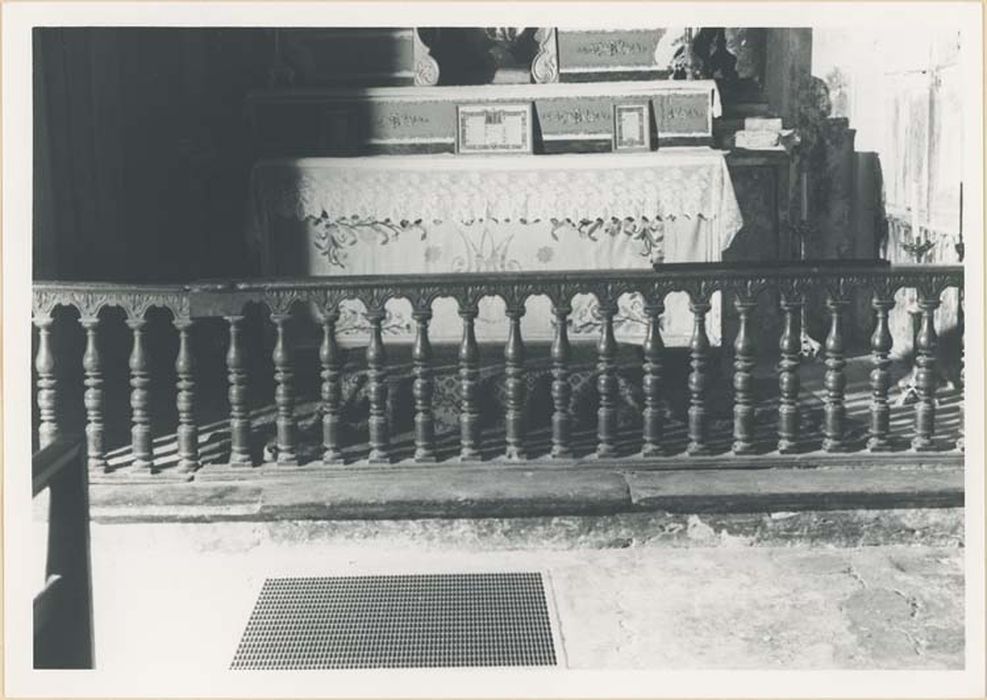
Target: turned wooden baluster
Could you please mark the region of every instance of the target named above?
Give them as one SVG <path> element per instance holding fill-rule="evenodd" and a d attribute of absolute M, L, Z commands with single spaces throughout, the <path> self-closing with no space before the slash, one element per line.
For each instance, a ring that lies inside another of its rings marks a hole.
<path fill-rule="evenodd" d="M 43 316 L 35 316 L 33 321 L 39 332 L 39 339 L 37 352 L 35 360 L 35 367 L 37 374 L 37 403 L 39 410 L 39 424 L 38 429 L 39 447 L 43 448 L 55 441 L 59 433 L 57 422 L 57 383 L 55 375 L 55 360 L 51 348 L 50 333 L 53 320 L 49 315 Z"/>
<path fill-rule="evenodd" d="M 935 450 L 936 446 L 934 441 L 936 401 L 936 355 L 938 340 L 933 316 L 940 303 L 939 299 L 931 293 L 922 293 L 918 303 L 921 316 L 919 330 L 916 338 L 915 381 L 917 400 L 915 407 L 915 435 L 912 441 L 913 450 L 922 452 Z"/>
<path fill-rule="evenodd" d="M 778 452 L 784 454 L 798 451 L 799 435 L 799 402 L 800 380 L 799 371 L 801 347 L 801 319 L 803 299 L 799 292 L 787 292 L 783 290 L 780 305 L 784 318 L 783 330 L 779 340 L 780 361 L 778 367 L 779 383 L 778 432 L 779 433 Z"/>
<path fill-rule="evenodd" d="M 85 377 L 84 405 L 86 410 L 86 424 L 87 458 L 89 470 L 107 471 L 109 467 L 106 458 L 103 439 L 104 424 L 103 407 L 103 380 L 97 334 L 98 316 L 80 316 L 80 322 L 86 333 L 86 346 L 82 361 Z"/>
<path fill-rule="evenodd" d="M 754 449 L 755 399 L 753 387 L 753 370 L 756 364 L 755 347 L 753 338 L 748 329 L 751 311 L 756 307 L 756 300 L 751 296 L 739 295 L 733 300 L 739 319 L 739 326 L 734 345 L 734 375 L 733 379 L 734 393 L 734 423 L 732 452 L 739 455 L 752 453 Z"/>
<path fill-rule="evenodd" d="M 846 415 L 845 400 L 845 390 L 846 380 L 844 369 L 846 364 L 842 324 L 842 314 L 848 303 L 846 299 L 830 294 L 827 299 L 826 305 L 830 313 L 830 327 L 825 343 L 825 360 L 826 370 L 824 380 L 826 392 L 824 403 L 824 432 L 823 449 L 828 452 L 846 451 L 845 432 Z"/>
<path fill-rule="evenodd" d="M 889 326 L 889 313 L 895 304 L 893 298 L 875 293 L 872 303 L 876 316 L 875 328 L 871 337 L 872 363 L 873 367 L 870 373 L 870 386 L 872 393 L 870 412 L 870 435 L 866 445 L 871 452 L 885 452 L 891 450 L 890 429 L 890 410 L 888 395 L 891 384 L 890 357 L 893 341 Z"/>
<path fill-rule="evenodd" d="M 177 438 L 178 466 L 180 470 L 188 472 L 196 470 L 199 465 L 198 430 L 196 418 L 195 391 L 195 359 L 190 347 L 190 336 L 193 320 L 186 318 L 176 318 L 173 323 L 179 334 L 179 344 L 175 365 L 177 383 L 176 406 L 178 414 Z"/>
<path fill-rule="evenodd" d="M 509 334 L 505 348 L 505 375 L 506 403 L 505 420 L 506 460 L 519 461 L 525 459 L 523 414 L 525 398 L 525 371 L 524 366 L 525 350 L 521 334 L 521 319 L 525 311 L 523 300 L 512 308 L 508 308 L 506 312 L 510 322 Z"/>
<path fill-rule="evenodd" d="M 241 340 L 242 316 L 228 316 L 224 318 L 229 323 L 229 344 L 226 360 L 228 379 L 228 398 L 230 409 L 230 416 L 229 420 L 231 445 L 230 452 L 230 464 L 234 466 L 250 466 L 252 462 L 249 449 L 250 419 L 246 365 L 244 351 Z"/>
<path fill-rule="evenodd" d="M 341 357 L 335 331 L 335 325 L 338 318 L 338 310 L 323 313 L 322 320 L 323 335 L 319 353 L 321 368 L 321 396 L 323 407 L 322 425 L 323 431 L 323 464 L 340 464 L 344 461 L 341 449 L 340 424 L 341 419 L 340 410 L 341 391 L 340 372 Z"/>
<path fill-rule="evenodd" d="M 662 299 L 645 302 L 644 312 L 649 320 L 642 348 L 644 361 L 643 368 L 643 391 L 644 395 L 642 455 L 646 457 L 660 456 L 663 452 L 662 443 L 664 424 L 664 417 L 661 404 L 662 358 L 664 347 L 660 332 L 660 318 L 664 310 L 664 303 Z"/>
<path fill-rule="evenodd" d="M 616 444 L 617 434 L 617 398 L 619 386 L 616 374 L 616 366 L 617 346 L 614 333 L 613 319 L 618 310 L 616 301 L 605 300 L 600 302 L 599 309 L 603 322 L 597 348 L 598 359 L 597 366 L 597 386 L 599 398 L 598 417 L 598 442 L 596 452 L 598 458 L 614 457 L 617 452 Z"/>
<path fill-rule="evenodd" d="M 431 363 L 432 359 L 432 348 L 428 333 L 428 327 L 432 314 L 431 309 L 418 309 L 413 314 L 417 329 L 412 354 L 414 382 L 412 387 L 415 406 L 415 453 L 414 458 L 416 462 L 436 462 L 434 440 L 434 417 L 432 403 L 434 390 Z"/>
<path fill-rule="evenodd" d="M 961 408 L 959 428 L 959 435 L 956 443 L 956 447 L 960 452 L 965 452 L 965 400 L 966 396 L 965 391 L 965 325 L 964 290 L 962 284 L 958 288 L 958 299 L 959 303 L 958 316 L 958 329 L 960 344 L 960 372 L 959 377 L 962 394 Z"/>
<path fill-rule="evenodd" d="M 710 345 L 706 329 L 705 317 L 711 306 L 708 299 L 691 293 L 689 307 L 694 316 L 694 327 L 690 344 L 691 370 L 688 380 L 690 395 L 690 405 L 688 411 L 688 442 L 687 453 L 691 455 L 708 454 L 710 450 L 707 441 L 706 398 Z"/>
<path fill-rule="evenodd" d="M 135 469 L 153 469 L 153 459 L 149 413 L 149 377 L 147 367 L 147 359 L 144 347 L 144 329 L 147 322 L 143 317 L 127 319 L 127 325 L 132 331 L 132 349 L 129 360 L 131 394 L 130 396 L 131 416 L 132 463 Z"/>
<path fill-rule="evenodd" d="M 294 466 L 298 464 L 296 441 L 295 400 L 293 361 L 291 349 L 285 326 L 290 318 L 290 313 L 272 313 L 270 317 L 276 328 L 276 340 L 272 355 L 274 365 L 276 418 L 277 460 L 278 465 Z"/>
<path fill-rule="evenodd" d="M 568 381 L 568 364 L 570 360 L 571 349 L 568 337 L 568 315 L 571 311 L 571 307 L 563 302 L 552 307 L 555 318 L 555 332 L 550 351 L 552 366 L 552 378 L 551 392 L 553 403 L 551 457 L 556 458 L 567 458 L 572 456 L 570 444 L 571 428 L 571 417 L 570 406 L 571 388 Z"/>
<path fill-rule="evenodd" d="M 475 335 L 474 322 L 479 310 L 474 307 L 460 308 L 459 314 L 463 322 L 463 336 L 459 351 L 461 402 L 460 419 L 461 439 L 460 460 L 478 459 L 480 455 L 479 410 L 477 398 L 479 382 L 479 350 Z"/>
<path fill-rule="evenodd" d="M 369 310 L 365 315 L 371 326 L 370 337 L 366 352 L 367 363 L 369 411 L 368 423 L 370 450 L 368 460 L 370 464 L 390 463 L 390 440 L 387 413 L 387 384 L 386 353 L 382 337 L 382 324 L 386 313 L 382 307 Z"/>

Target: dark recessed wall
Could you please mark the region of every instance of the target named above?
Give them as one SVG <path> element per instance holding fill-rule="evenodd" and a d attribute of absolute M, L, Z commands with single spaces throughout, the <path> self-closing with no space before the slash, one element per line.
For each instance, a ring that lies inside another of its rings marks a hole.
<path fill-rule="evenodd" d="M 263 85 L 271 56 L 269 31 L 251 29 L 93 28 L 38 28 L 34 34 L 34 273 L 36 278 L 126 280 L 176 280 L 207 276 L 244 274 L 250 271 L 242 234 L 251 154 L 249 127 L 243 110 L 246 90 Z"/>
<path fill-rule="evenodd" d="M 253 146 L 245 97 L 249 90 L 267 87 L 274 61 L 274 29 L 84 28 L 39 28 L 34 31 L 34 180 L 33 271 L 36 279 L 131 281 L 179 281 L 205 277 L 242 276 L 256 273 L 244 236 L 250 167 L 257 155 Z M 318 76 L 307 74 L 304 61 L 293 67 L 299 86 L 333 84 L 341 78 L 332 71 L 335 64 L 316 65 Z M 288 40 L 296 34 L 319 38 L 324 30 L 286 30 L 280 38 L 285 62 L 299 59 Z M 464 48 L 454 41 L 443 49 L 443 58 L 464 69 L 473 67 L 456 54 Z M 474 37 L 479 30 L 449 31 L 453 39 Z"/>

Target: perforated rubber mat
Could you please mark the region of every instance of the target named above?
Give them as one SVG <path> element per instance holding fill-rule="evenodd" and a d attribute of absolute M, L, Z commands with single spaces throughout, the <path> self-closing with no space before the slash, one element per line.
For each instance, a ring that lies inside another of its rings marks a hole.
<path fill-rule="evenodd" d="M 330 669 L 529 666 L 553 666 L 557 664 L 545 591 L 541 573 L 504 573 L 404 575 L 266 579 L 231 664 L 231 669 Z"/>

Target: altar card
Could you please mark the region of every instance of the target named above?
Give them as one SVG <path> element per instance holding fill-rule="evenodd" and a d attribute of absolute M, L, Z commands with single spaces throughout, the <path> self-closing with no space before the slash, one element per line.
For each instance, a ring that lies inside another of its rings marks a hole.
<path fill-rule="evenodd" d="M 616 104 L 613 108 L 613 151 L 651 151 L 651 127 L 649 106 L 648 102 L 631 104 Z"/>
<path fill-rule="evenodd" d="M 528 153 L 533 152 L 532 139 L 533 128 L 532 121 L 532 105 L 528 104 L 510 104 L 460 105 L 457 111 L 457 152 L 464 154 Z"/>

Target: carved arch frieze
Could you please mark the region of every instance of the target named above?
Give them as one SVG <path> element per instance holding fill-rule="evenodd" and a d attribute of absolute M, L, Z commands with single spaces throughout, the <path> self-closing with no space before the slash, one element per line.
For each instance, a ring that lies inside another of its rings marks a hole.
<path fill-rule="evenodd" d="M 282 289 L 269 289 L 264 291 L 262 301 L 266 305 L 272 316 L 284 317 L 290 315 L 294 306 L 297 304 L 309 301 L 309 296 L 304 290 L 289 288 Z"/>
<path fill-rule="evenodd" d="M 694 305 L 709 305 L 714 292 L 719 291 L 723 285 L 722 281 L 710 279 L 693 278 L 684 281 L 676 286 L 680 290 L 685 292 L 689 295 L 690 303 Z"/>
<path fill-rule="evenodd" d="M 772 286 L 771 282 L 765 277 L 754 277 L 756 278 L 737 279 L 724 286 L 730 291 L 736 294 L 738 300 L 744 304 L 755 304 L 762 293 L 770 289 Z"/>

